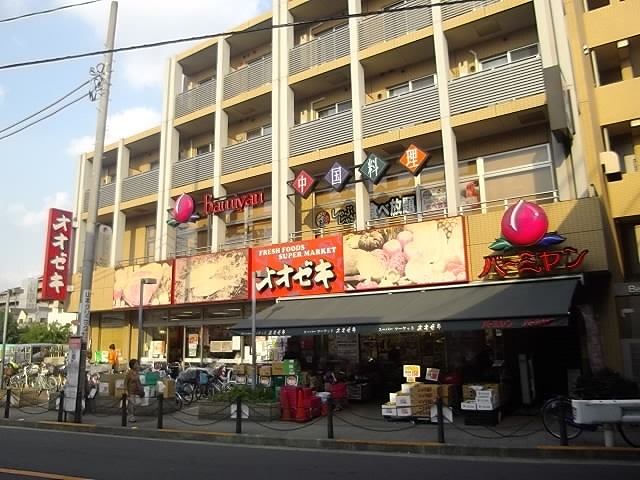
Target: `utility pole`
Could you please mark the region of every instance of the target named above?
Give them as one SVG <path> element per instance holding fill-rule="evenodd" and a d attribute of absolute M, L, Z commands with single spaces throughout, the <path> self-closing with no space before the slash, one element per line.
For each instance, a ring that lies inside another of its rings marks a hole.
<path fill-rule="evenodd" d="M 109 96 L 117 14 L 118 3 L 112 0 L 111 4 L 107 34 L 101 95 L 99 100 L 92 173 L 89 195 L 82 268 L 79 314 L 80 318 L 77 334 L 81 337 L 81 345 L 78 371 L 76 405 L 75 403 L 74 421 L 80 424 L 82 415 L 82 402 L 84 395 L 87 355 L 88 334 L 90 321 L 90 305 L 92 285 L 92 279 L 95 262 L 96 227 L 98 208 L 102 157 L 104 153 L 105 134 Z"/>

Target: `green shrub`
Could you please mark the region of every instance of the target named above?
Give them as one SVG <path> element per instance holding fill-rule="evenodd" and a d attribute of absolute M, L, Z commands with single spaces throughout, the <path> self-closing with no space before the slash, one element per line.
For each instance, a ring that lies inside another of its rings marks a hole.
<path fill-rule="evenodd" d="M 251 403 L 268 402 L 272 402 L 276 401 L 275 394 L 273 390 L 258 385 L 254 391 L 250 386 L 242 385 L 236 385 L 230 390 L 226 392 L 217 393 L 213 396 L 215 401 L 222 401 L 230 403 L 236 401 L 238 397 L 242 397 L 242 401 Z"/>

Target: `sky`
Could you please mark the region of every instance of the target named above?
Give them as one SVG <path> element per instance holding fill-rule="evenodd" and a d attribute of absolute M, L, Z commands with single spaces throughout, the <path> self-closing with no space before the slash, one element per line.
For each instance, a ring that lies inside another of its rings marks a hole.
<path fill-rule="evenodd" d="M 50 208 L 73 210 L 78 162 L 82 152 L 94 152 L 98 102 L 89 100 L 90 84 L 66 96 L 90 79 L 90 70 L 103 61 L 103 55 L 29 66 L 6 68 L 12 64 L 104 50 L 111 0 L 104 0 L 13 20 L 12 18 L 70 5 L 87 3 L 86 0 L 0 0 L 0 291 L 22 285 L 23 279 L 43 275 L 47 215 Z M 115 44 L 116 48 L 225 32 L 245 21 L 271 9 L 271 0 L 119 0 Z M 172 56 L 191 47 L 194 43 L 181 42 L 174 45 L 114 53 L 106 134 L 107 144 L 159 125 L 162 106 L 162 88 L 167 61 Z M 63 98 L 55 106 L 14 127 L 10 127 Z M 42 117 L 77 99 L 74 103 L 45 119 Z M 37 120 L 34 125 L 16 133 L 17 129 Z"/>

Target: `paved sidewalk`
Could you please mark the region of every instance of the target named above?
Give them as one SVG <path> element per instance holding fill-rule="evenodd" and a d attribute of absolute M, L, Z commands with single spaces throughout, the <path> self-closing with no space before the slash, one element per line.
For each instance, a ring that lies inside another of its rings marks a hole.
<path fill-rule="evenodd" d="M 328 416 L 322 416 L 307 422 L 283 421 L 259 421 L 243 418 L 239 426 L 235 419 L 223 418 L 210 420 L 198 418 L 198 404 L 173 412 L 163 414 L 162 429 L 158 428 L 157 406 L 152 416 L 137 416 L 137 422 L 122 426 L 122 416 L 117 409 L 117 398 L 109 413 L 85 413 L 80 424 L 73 423 L 73 414 L 68 414 L 65 422 L 58 422 L 58 412 L 47 408 L 47 404 L 10 408 L 8 419 L 0 418 L 0 426 L 7 425 L 40 428 L 72 430 L 99 433 L 151 437 L 301 448 L 313 448 L 414 453 L 420 454 L 534 458 L 539 458 L 640 461 L 640 450 L 628 448 L 616 431 L 615 447 L 604 447 L 604 431 L 584 432 L 568 446 L 561 446 L 559 441 L 544 431 L 539 415 L 506 415 L 497 426 L 479 425 L 466 425 L 462 415 L 455 415 L 452 423 L 446 422 L 441 433 L 437 424 L 382 418 L 379 405 L 350 404 L 343 410 L 334 412 L 332 438 Z"/>

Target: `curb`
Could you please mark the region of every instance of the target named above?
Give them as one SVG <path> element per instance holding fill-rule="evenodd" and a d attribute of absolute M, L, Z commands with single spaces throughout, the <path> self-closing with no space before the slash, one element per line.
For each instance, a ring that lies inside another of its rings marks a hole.
<path fill-rule="evenodd" d="M 562 460 L 574 461 L 578 460 L 621 461 L 640 462 L 639 450 L 628 447 L 582 447 L 541 445 L 533 447 L 520 447 L 514 448 L 443 444 L 432 442 L 406 442 L 345 439 L 293 439 L 251 434 L 240 434 L 224 432 L 208 432 L 167 428 L 159 429 L 99 425 L 87 423 L 61 423 L 54 421 L 32 421 L 0 419 L 0 427 L 4 426 L 48 430 L 122 436 L 126 432 L 126 436 L 175 440 L 185 440 L 226 444 L 344 451 L 412 454 L 430 456 L 454 456 Z"/>

